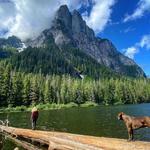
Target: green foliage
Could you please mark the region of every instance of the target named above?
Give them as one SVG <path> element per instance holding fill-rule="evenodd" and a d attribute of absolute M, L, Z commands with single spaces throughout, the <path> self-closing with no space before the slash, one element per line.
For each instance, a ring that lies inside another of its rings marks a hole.
<path fill-rule="evenodd" d="M 90 101 L 89 101 L 85 102 L 86 103 L 79 105 L 82 107 L 87 107 L 94 106 L 98 106 L 98 104 L 95 104 L 97 103 Z"/>
<path fill-rule="evenodd" d="M 4 109 L 5 108 L 0 109 L 0 112 L 14 112 L 27 111 L 28 110 L 26 106 L 19 106 L 13 107 L 9 105 L 8 107 Z"/>
<path fill-rule="evenodd" d="M 8 58 L 12 56 L 13 55 L 17 54 L 17 52 L 18 52 L 16 48 L 6 46 L 5 48 L 0 48 L 0 59 Z"/>
<path fill-rule="evenodd" d="M 138 73 L 139 67 L 135 65 L 131 66 L 122 65 L 123 71 L 124 69 L 123 73 L 131 77 L 138 77 L 139 71 Z M 146 77 L 146 75 L 143 76 Z"/>
<path fill-rule="evenodd" d="M 58 108 L 74 106 L 80 105 L 83 106 L 88 106 L 95 105 L 95 103 L 100 104 L 108 105 L 117 104 L 133 104 L 146 102 L 150 102 L 150 79 L 144 79 L 118 78 L 114 78 L 108 79 L 110 78 L 104 78 L 96 80 L 92 79 L 86 79 L 80 80 L 82 79 L 73 78 L 67 75 L 58 76 L 54 75 L 49 75 L 45 76 L 41 74 L 29 74 L 13 71 L 11 65 L 7 65 L 3 63 L 0 63 L 0 107 L 4 107 L 8 106 L 11 110 L 12 107 L 21 106 L 15 109 L 26 109 L 21 107 L 25 106 L 28 107 L 32 105 L 37 105 L 41 109 Z"/>
<path fill-rule="evenodd" d="M 72 76 L 73 77 L 79 77 L 80 73 L 88 77 L 97 79 L 100 78 L 106 77 L 119 76 L 111 70 L 104 66 L 99 64 L 98 62 L 91 57 L 80 50 L 78 49 L 73 48 L 70 46 L 66 46 L 60 50 L 55 44 L 49 41 L 49 44 L 44 47 L 39 48 L 35 48 L 29 47 L 25 50 L 22 52 L 15 55 L 13 55 L 8 59 L 6 61 L 7 64 L 11 64 L 13 68 L 17 71 L 21 71 L 27 73 L 40 73 L 44 75 L 50 74 L 63 75 L 63 74 Z"/>

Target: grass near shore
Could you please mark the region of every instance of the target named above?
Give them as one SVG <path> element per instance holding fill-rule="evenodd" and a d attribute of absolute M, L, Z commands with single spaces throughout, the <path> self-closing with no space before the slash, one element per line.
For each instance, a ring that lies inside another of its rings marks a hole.
<path fill-rule="evenodd" d="M 35 106 L 39 109 L 37 110 L 50 110 L 59 109 L 66 108 L 81 107 L 88 107 L 97 106 L 99 105 L 94 102 L 88 101 L 84 103 L 79 105 L 75 103 L 72 102 L 67 104 L 54 104 L 56 103 L 50 104 L 51 103 L 43 104 L 39 104 Z M 12 107 L 2 108 L 1 107 L 0 112 L 4 113 L 2 112 L 16 112 L 31 111 L 33 107 L 34 106 L 28 106 L 30 107 L 24 106 L 15 106 L 17 107 Z"/>

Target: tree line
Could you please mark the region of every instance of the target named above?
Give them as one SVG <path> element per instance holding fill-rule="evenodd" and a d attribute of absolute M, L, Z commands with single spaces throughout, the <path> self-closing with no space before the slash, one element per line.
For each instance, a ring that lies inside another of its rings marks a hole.
<path fill-rule="evenodd" d="M 22 106 L 20 105 L 28 106 L 33 104 L 46 103 L 66 104 L 72 102 L 79 104 L 85 103 L 87 101 L 91 101 L 100 104 L 108 105 L 113 104 L 133 104 L 146 102 L 150 102 L 150 79 L 138 79 L 124 78 L 126 77 L 120 78 L 105 78 L 96 80 L 92 79 L 86 78 L 82 80 L 81 79 L 73 78 L 68 75 L 60 75 L 62 76 L 54 75 L 49 75 L 45 76 L 40 73 L 36 74 L 30 73 L 25 73 L 13 71 L 10 65 L 6 65 L 4 68 L 4 65 L 0 64 L 0 107 L 15 106 Z"/>

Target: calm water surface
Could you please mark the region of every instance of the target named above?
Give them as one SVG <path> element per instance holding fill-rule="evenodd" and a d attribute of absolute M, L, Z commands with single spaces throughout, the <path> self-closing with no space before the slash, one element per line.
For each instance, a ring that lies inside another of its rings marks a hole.
<path fill-rule="evenodd" d="M 37 128 L 41 130 L 59 131 L 63 132 L 67 132 L 86 135 L 101 136 L 107 137 L 122 138 L 127 138 L 127 133 L 126 128 L 123 122 L 118 120 L 117 121 L 117 116 L 118 112 L 122 112 L 122 111 L 130 115 L 139 116 L 150 116 L 150 104 L 139 104 L 138 105 L 134 105 L 112 106 L 103 106 L 84 108 L 75 108 L 56 110 L 45 111 L 41 111 L 37 125 Z M 6 118 L 8 115 L 9 121 L 10 119 L 11 126 L 25 128 L 31 128 L 30 121 L 30 113 L 28 112 L 18 112 L 16 113 L 6 113 L 0 114 L 0 119 L 2 120 Z M 139 140 L 150 141 L 150 128 L 145 128 L 143 129 L 137 130 L 135 133 L 135 139 Z M 15 146 L 14 144 L 3 137 L 0 137 L 0 140 L 4 141 L 0 144 L 0 149 L 7 150 L 12 150 Z"/>

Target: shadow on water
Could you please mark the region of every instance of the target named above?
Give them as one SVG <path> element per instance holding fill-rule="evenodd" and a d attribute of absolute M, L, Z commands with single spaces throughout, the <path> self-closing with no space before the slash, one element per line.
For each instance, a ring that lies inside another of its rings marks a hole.
<path fill-rule="evenodd" d="M 122 138 L 127 138 L 127 133 L 126 128 L 123 122 L 118 120 L 117 121 L 117 116 L 118 112 L 122 112 L 122 111 L 130 115 L 139 116 L 150 116 L 150 104 L 139 104 L 135 105 L 131 105 L 111 106 L 103 106 L 84 108 L 75 108 L 56 110 L 45 111 L 41 111 L 40 114 L 37 125 L 37 128 L 41 130 L 45 130 L 58 131 L 67 132 L 86 135 L 101 136 L 107 137 Z M 18 113 L 0 114 L 0 119 L 2 120 L 6 119 L 6 118 L 8 114 L 9 121 L 10 119 L 11 126 L 23 128 L 31 128 L 30 121 L 30 113 L 28 112 L 16 112 Z M 150 141 L 150 129 L 146 128 L 138 130 L 135 133 L 135 139 L 138 140 Z M 8 144 L 9 142 L 8 141 L 6 140 Z M 11 145 L 13 145 L 12 142 Z"/>

